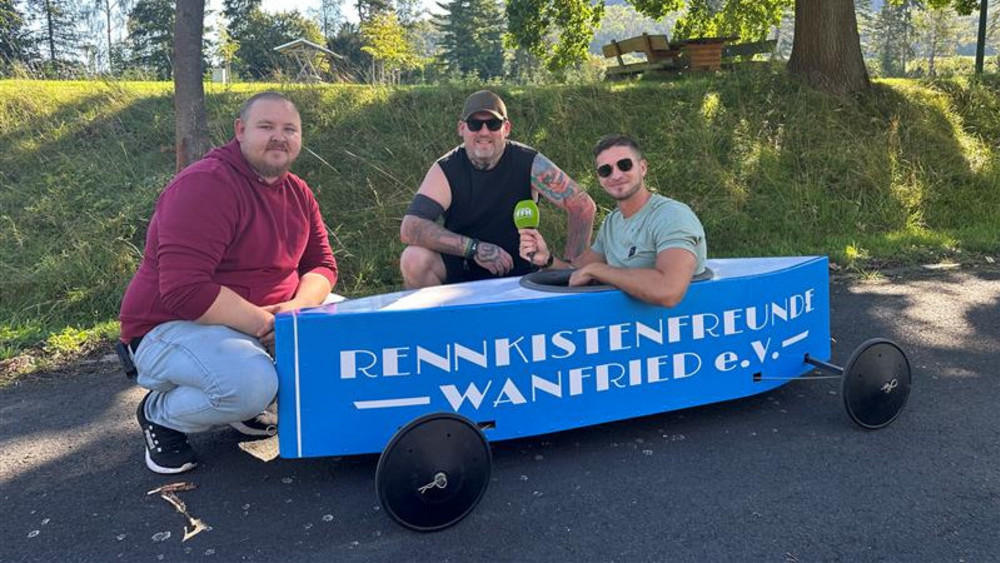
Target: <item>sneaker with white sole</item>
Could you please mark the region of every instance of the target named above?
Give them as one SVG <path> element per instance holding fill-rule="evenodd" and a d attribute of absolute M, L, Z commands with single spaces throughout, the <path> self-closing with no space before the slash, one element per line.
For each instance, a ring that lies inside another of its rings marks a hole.
<path fill-rule="evenodd" d="M 244 435 L 253 436 L 276 436 L 278 419 L 276 413 L 265 410 L 254 417 L 243 421 L 230 423 L 229 425 Z"/>
<path fill-rule="evenodd" d="M 142 430 L 145 444 L 145 460 L 147 468 L 154 472 L 162 474 L 175 474 L 189 471 L 198 465 L 195 454 L 188 441 L 185 433 L 159 425 L 148 420 L 145 415 L 145 405 L 149 395 L 147 394 L 139 404 L 137 411 L 137 419 Z"/>

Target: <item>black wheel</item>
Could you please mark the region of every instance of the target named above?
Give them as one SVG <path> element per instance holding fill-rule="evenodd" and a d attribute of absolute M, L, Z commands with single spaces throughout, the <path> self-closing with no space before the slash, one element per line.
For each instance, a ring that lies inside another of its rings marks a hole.
<path fill-rule="evenodd" d="M 381 505 L 396 522 L 410 529 L 423 532 L 438 531 L 457 523 L 470 513 L 482 498 L 489 484 L 492 460 L 489 446 L 483 433 L 474 423 L 456 414 L 439 413 L 422 416 L 410 422 L 394 435 L 380 457 L 376 472 L 376 489 Z"/>
<path fill-rule="evenodd" d="M 872 339 L 859 346 L 845 365 L 842 383 L 842 392 L 847 413 L 854 422 L 867 429 L 877 429 L 885 427 L 896 419 L 907 402 L 911 386 L 911 369 L 906 355 L 898 345 L 886 339 Z"/>

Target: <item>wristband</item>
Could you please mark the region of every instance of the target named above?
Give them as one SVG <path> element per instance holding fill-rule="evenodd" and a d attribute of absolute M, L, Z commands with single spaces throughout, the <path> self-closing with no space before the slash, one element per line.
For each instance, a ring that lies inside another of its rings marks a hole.
<path fill-rule="evenodd" d="M 472 260 L 476 256 L 478 249 L 479 244 L 479 240 L 474 238 L 470 238 L 470 242 L 467 247 L 464 256 L 465 260 Z"/>
<path fill-rule="evenodd" d="M 554 261 L 554 255 L 550 251 L 550 255 L 543 268 L 549 268 L 553 265 Z"/>

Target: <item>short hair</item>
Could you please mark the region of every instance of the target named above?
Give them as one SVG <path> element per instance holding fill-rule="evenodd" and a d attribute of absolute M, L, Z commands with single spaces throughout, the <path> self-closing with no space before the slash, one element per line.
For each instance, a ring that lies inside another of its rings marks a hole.
<path fill-rule="evenodd" d="M 595 159 L 603 152 L 615 146 L 619 146 L 631 148 L 637 155 L 640 160 L 644 158 L 642 151 L 636 141 L 628 135 L 620 134 L 611 134 L 601 138 L 594 147 L 593 152 L 593 156 Z"/>
<path fill-rule="evenodd" d="M 237 117 L 242 121 L 246 121 L 249 113 L 253 105 L 260 100 L 280 100 L 289 103 L 298 113 L 298 110 L 294 103 L 288 97 L 281 93 L 273 90 L 267 90 L 254 95 L 245 101 L 239 109 Z"/>

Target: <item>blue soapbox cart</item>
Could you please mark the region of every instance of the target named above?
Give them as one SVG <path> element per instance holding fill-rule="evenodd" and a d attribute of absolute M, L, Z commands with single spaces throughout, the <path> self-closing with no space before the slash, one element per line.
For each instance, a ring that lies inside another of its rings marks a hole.
<path fill-rule="evenodd" d="M 279 315 L 276 322 L 280 456 L 290 458 L 379 453 L 375 484 L 381 504 L 395 521 L 417 531 L 439 530 L 462 520 L 482 498 L 490 479 L 491 458 L 488 441 L 521 438 L 745 397 L 766 392 L 796 378 L 843 377 L 842 395 L 849 418 L 863 427 L 876 430 L 893 422 L 907 401 L 911 382 L 910 364 L 900 347 L 886 339 L 869 340 L 857 349 L 843 368 L 827 363 L 830 358 L 828 263 L 824 256 L 708 260 L 712 279 L 692 283 L 681 305 L 670 309 L 644 304 L 611 287 L 587 287 L 572 291 L 565 286 L 568 272 L 540 272 L 523 277 L 491 280 L 379 295 Z M 817 368 L 834 375 L 810 374 Z"/>

